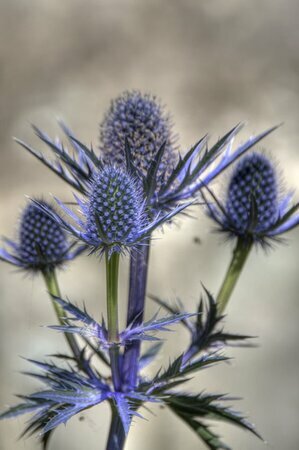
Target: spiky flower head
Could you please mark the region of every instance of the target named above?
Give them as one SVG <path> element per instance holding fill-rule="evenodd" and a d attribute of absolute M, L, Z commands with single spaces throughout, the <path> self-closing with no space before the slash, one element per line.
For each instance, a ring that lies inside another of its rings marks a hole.
<path fill-rule="evenodd" d="M 86 212 L 86 225 L 85 236 L 86 240 L 96 246 L 103 244 L 114 247 L 128 246 L 137 241 L 146 222 L 146 216 L 144 208 L 144 203 L 140 185 L 137 180 L 129 176 L 129 174 L 114 166 L 106 165 L 95 177 L 91 187 L 91 191 Z"/>
<path fill-rule="evenodd" d="M 174 144 L 175 141 L 172 130 L 170 117 L 164 112 L 163 108 L 155 96 L 144 94 L 138 91 L 126 91 L 112 101 L 109 109 L 103 121 L 100 125 L 100 147 L 104 161 L 108 161 L 116 164 L 123 164 L 125 161 L 125 144 L 127 140 L 130 145 L 133 163 L 143 176 L 146 176 L 151 163 L 153 159 L 163 144 L 165 143 L 165 148 L 160 168 L 160 176 L 164 178 L 176 161 L 177 153 Z"/>
<path fill-rule="evenodd" d="M 222 231 L 228 232 L 232 236 L 236 236 L 249 241 L 264 244 L 270 239 L 275 237 L 289 230 L 298 224 L 299 220 L 299 216 L 296 212 L 298 208 L 298 204 L 290 208 L 291 195 L 281 198 L 277 174 L 274 165 L 268 157 L 261 153 L 255 152 L 242 158 L 232 173 L 228 186 L 225 205 L 223 205 L 214 197 L 217 203 L 208 205 L 210 216 L 215 219 L 220 226 Z"/>
<path fill-rule="evenodd" d="M 60 265 L 65 261 L 73 258 L 78 254 L 78 250 L 74 252 L 70 250 L 74 245 L 70 245 L 65 232 L 55 220 L 35 204 L 30 201 L 24 209 L 21 216 L 18 233 L 19 235 L 16 243 L 5 238 L 5 242 L 12 248 L 11 254 L 5 249 L 0 249 L 0 258 L 8 262 L 28 270 L 41 271 L 54 268 Z M 53 206 L 42 200 L 38 202 L 45 208 L 54 213 Z"/>
<path fill-rule="evenodd" d="M 120 254 L 131 247 L 141 244 L 149 238 L 154 229 L 163 224 L 190 204 L 185 204 L 173 209 L 171 213 L 150 217 L 147 210 L 147 206 L 140 180 L 128 171 L 114 165 L 106 164 L 100 166 L 89 186 L 89 191 L 84 199 L 75 198 L 80 208 L 83 219 L 76 214 L 60 201 L 56 200 L 64 212 L 75 222 L 75 226 L 46 206 L 36 201 L 38 207 L 79 240 L 83 241 L 91 250 L 101 253 L 108 251 L 108 256 L 115 252 Z"/>
<path fill-rule="evenodd" d="M 228 189 L 226 208 L 232 224 L 241 234 L 246 233 L 251 229 L 255 233 L 260 233 L 269 228 L 277 220 L 277 207 L 278 203 L 276 174 L 272 163 L 262 154 L 254 153 L 243 158 L 238 164 L 231 178 Z"/>
<path fill-rule="evenodd" d="M 43 211 L 39 210 L 35 204 L 28 204 L 23 213 L 21 220 L 19 234 L 19 251 L 21 259 L 28 261 L 28 264 L 33 268 L 38 268 L 50 265 L 56 265 L 62 262 L 68 247 L 65 231 L 50 217 L 46 215 Z"/>

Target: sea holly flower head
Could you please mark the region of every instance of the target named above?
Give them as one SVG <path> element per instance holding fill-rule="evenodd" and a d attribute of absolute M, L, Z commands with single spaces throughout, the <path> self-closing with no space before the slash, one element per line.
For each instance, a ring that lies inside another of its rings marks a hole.
<path fill-rule="evenodd" d="M 274 224 L 277 218 L 277 208 L 278 204 L 277 191 L 277 182 L 274 168 L 270 161 L 262 154 L 255 153 L 243 158 L 239 163 L 229 183 L 226 206 L 227 211 L 232 223 L 241 233 L 245 233 L 251 228 L 254 233 L 262 232 Z"/>
<path fill-rule="evenodd" d="M 189 205 L 185 204 L 174 208 L 170 213 L 157 215 L 153 217 L 148 214 L 146 203 L 139 180 L 127 170 L 106 163 L 100 167 L 89 185 L 89 191 L 86 198 L 82 200 L 75 197 L 81 212 L 80 218 L 69 208 L 58 200 L 57 201 L 68 218 L 74 221 L 74 225 L 41 203 L 35 202 L 37 206 L 77 239 L 82 241 L 93 251 L 101 253 L 107 251 L 109 256 L 114 252 L 121 253 L 130 248 L 141 244 L 148 239 L 153 231 Z"/>
<path fill-rule="evenodd" d="M 214 204 L 207 202 L 209 215 L 219 224 L 220 230 L 227 233 L 233 237 L 238 237 L 246 241 L 264 244 L 268 243 L 272 239 L 276 239 L 283 233 L 295 227 L 299 223 L 298 204 L 290 206 L 292 195 L 282 196 L 279 187 L 279 183 L 276 171 L 273 164 L 269 158 L 263 154 L 256 152 L 242 158 L 232 173 L 228 186 L 225 204 L 217 200 L 213 193 L 209 191 L 216 201 Z"/>
<path fill-rule="evenodd" d="M 159 176 L 161 180 L 167 177 L 170 168 L 173 167 L 178 155 L 174 143 L 175 140 L 173 135 L 170 117 L 164 111 L 162 106 L 155 96 L 144 94 L 138 91 L 128 91 L 113 99 L 104 119 L 100 125 L 100 148 L 104 161 L 110 162 L 121 165 L 125 165 L 125 144 L 127 139 L 131 149 L 132 162 L 142 175 L 146 176 L 152 161 L 163 144 L 165 144 L 165 149 L 160 166 Z"/>
<path fill-rule="evenodd" d="M 73 246 L 68 242 L 65 230 L 63 230 L 55 220 L 31 201 L 24 209 L 20 220 L 18 241 L 14 242 L 5 238 L 5 243 L 10 247 L 10 251 L 6 248 L 0 249 L 0 258 L 5 261 L 22 268 L 34 271 L 42 271 L 48 269 L 52 269 L 62 264 L 66 261 L 72 259 L 78 254 L 79 250 L 72 250 Z M 53 206 L 40 199 L 39 203 L 48 210 L 54 212 Z"/>
<path fill-rule="evenodd" d="M 137 242 L 142 234 L 142 229 L 147 225 L 147 220 L 141 188 L 137 180 L 118 168 L 110 165 L 105 165 L 97 174 L 92 185 L 87 209 L 86 210 L 86 225 L 85 240 L 95 246 L 100 246 L 102 241 L 106 245 L 114 247 L 129 246 Z"/>

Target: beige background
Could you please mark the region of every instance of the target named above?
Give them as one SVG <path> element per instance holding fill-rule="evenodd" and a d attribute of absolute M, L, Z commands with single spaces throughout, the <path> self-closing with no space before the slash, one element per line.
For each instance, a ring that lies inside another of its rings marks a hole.
<path fill-rule="evenodd" d="M 29 128 L 32 122 L 54 135 L 58 130 L 56 116 L 64 118 L 82 140 L 97 144 L 98 126 L 110 99 L 126 89 L 136 88 L 158 94 L 173 114 L 183 150 L 208 131 L 214 140 L 242 119 L 249 122 L 239 141 L 274 124 L 284 122 L 284 126 L 262 143 L 278 162 L 284 174 L 285 185 L 296 189 L 299 198 L 298 71 L 298 26 L 299 4 L 296 0 L 163 0 L 158 1 L 118 0 L 0 0 L 0 152 L 0 234 L 13 235 L 20 208 L 24 205 L 24 194 L 35 195 L 53 193 L 67 200 L 70 195 L 68 188 L 53 175 L 11 141 L 15 135 L 33 144 L 39 144 Z M 267 447 L 250 435 L 231 427 L 217 425 L 217 429 L 236 450 L 295 450 L 299 448 L 298 425 L 299 392 L 298 385 L 298 271 L 299 229 L 289 233 L 288 243 L 265 255 L 262 251 L 252 254 L 229 307 L 228 325 L 231 330 L 259 336 L 257 349 L 230 349 L 228 353 L 234 357 L 231 364 L 205 371 L 192 382 L 192 389 L 228 392 L 244 398 L 236 406 L 249 415 L 268 442 Z M 0 408 L 14 402 L 13 393 L 30 392 L 37 384 L 18 373 L 30 367 L 18 355 L 39 358 L 63 348 L 62 337 L 40 326 L 53 323 L 54 317 L 41 280 L 26 277 L 3 263 L 0 268 L 1 312 L 0 342 L 1 362 Z M 216 293 L 229 260 L 231 248 L 210 232 L 210 223 L 195 209 L 196 220 L 181 218 L 179 227 L 168 229 L 154 245 L 150 270 L 149 291 L 170 298 L 180 296 L 191 310 L 199 295 L 202 281 L 212 292 Z M 125 448 L 132 450 L 171 450 L 202 448 L 195 436 L 169 412 L 155 407 L 153 416 L 144 412 L 149 421 L 136 420 Z M 85 420 L 79 421 L 77 417 L 56 432 L 50 448 L 57 450 L 104 450 L 109 417 L 109 408 L 102 406 L 82 415 Z M 74 301 L 85 301 L 90 311 L 99 317 L 104 308 L 104 266 L 92 258 L 81 258 L 60 276 L 64 291 Z M 0 423 L 0 450 L 38 449 L 36 439 L 16 441 L 24 425 L 24 419 Z M 171 333 L 161 362 L 167 364 L 169 357 L 181 351 L 186 336 L 181 332 L 180 336 Z M 124 303 L 127 273 L 123 263 L 122 279 Z M 203 243 L 199 246 L 192 241 L 198 235 Z M 155 309 L 148 305 L 148 316 Z"/>

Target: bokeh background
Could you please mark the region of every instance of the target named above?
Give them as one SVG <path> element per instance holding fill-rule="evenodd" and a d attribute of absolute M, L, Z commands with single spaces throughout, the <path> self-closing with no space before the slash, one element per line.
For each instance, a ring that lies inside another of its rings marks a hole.
<path fill-rule="evenodd" d="M 13 236 L 20 209 L 25 203 L 25 195 L 55 194 L 66 200 L 70 198 L 69 188 L 12 141 L 12 136 L 17 136 L 36 146 L 40 145 L 29 128 L 33 122 L 52 135 L 59 133 L 55 118 L 62 117 L 83 141 L 97 145 L 98 125 L 111 98 L 130 88 L 155 93 L 172 113 L 182 149 L 186 149 L 208 131 L 214 141 L 239 121 L 249 122 L 237 141 L 243 141 L 250 135 L 280 122 L 285 124 L 262 144 L 274 157 L 284 175 L 284 184 L 299 191 L 299 136 L 298 129 L 299 75 L 298 28 L 299 4 L 296 0 L 112 0 L 0 0 L 0 212 L 1 234 Z M 298 348 L 299 330 L 298 275 L 299 228 L 290 233 L 287 245 L 279 246 L 267 255 L 260 251 L 251 255 L 228 309 L 227 326 L 233 331 L 259 336 L 257 349 L 230 349 L 231 363 L 204 372 L 192 382 L 192 389 L 227 392 L 243 397 L 236 406 L 248 414 L 269 444 L 264 444 L 248 434 L 231 427 L 217 425 L 217 429 L 235 450 L 295 450 L 299 449 L 298 420 L 299 399 L 298 376 L 299 363 Z M 1 365 L 0 408 L 15 402 L 14 393 L 29 393 L 37 384 L 18 373 L 30 367 L 19 355 L 39 358 L 63 348 L 63 337 L 39 326 L 53 323 L 54 316 L 41 280 L 24 276 L 3 263 L 0 268 L 0 339 Z M 190 310 L 199 297 L 202 282 L 216 294 L 230 258 L 231 247 L 222 243 L 211 231 L 210 223 L 198 209 L 194 211 L 195 219 L 180 219 L 179 225 L 166 230 L 153 247 L 148 291 L 168 298 L 181 297 Z M 138 420 L 133 427 L 126 448 L 131 450 L 202 449 L 201 445 L 195 436 L 168 411 L 155 407 L 154 414 L 145 413 L 149 421 Z M 57 450 L 104 450 L 109 418 L 109 407 L 101 406 L 60 427 L 55 434 L 50 448 Z M 74 301 L 85 301 L 90 311 L 98 316 L 104 309 L 104 267 L 95 259 L 86 257 L 78 260 L 60 276 L 63 291 Z M 24 425 L 24 418 L 0 424 L 0 450 L 39 449 L 36 438 L 16 441 Z M 186 337 L 182 331 L 180 335 L 170 334 L 161 364 L 167 364 L 169 358 L 180 352 Z M 127 284 L 127 268 L 124 263 L 121 278 L 124 304 Z M 218 183 L 218 190 L 225 184 L 225 175 Z M 154 305 L 148 304 L 147 315 L 154 311 Z M 201 244 L 193 242 L 199 236 Z"/>

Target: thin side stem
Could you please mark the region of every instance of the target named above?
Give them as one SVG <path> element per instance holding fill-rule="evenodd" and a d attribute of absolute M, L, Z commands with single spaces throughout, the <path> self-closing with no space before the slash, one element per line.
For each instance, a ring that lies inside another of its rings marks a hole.
<path fill-rule="evenodd" d="M 244 241 L 244 239 L 238 238 L 236 246 L 233 252 L 232 260 L 231 261 L 224 280 L 220 289 L 219 293 L 217 297 L 217 307 L 219 314 L 223 313 L 228 302 L 230 298 L 234 288 L 239 278 L 243 268 L 251 250 L 253 245 L 253 241 Z"/>
<path fill-rule="evenodd" d="M 58 283 L 56 274 L 55 269 L 50 269 L 42 271 L 42 272 L 48 291 L 50 294 L 56 297 L 61 297 L 61 295 Z M 79 363 L 81 359 L 81 352 L 77 342 L 74 335 L 68 333 L 64 333 L 67 342 L 74 356 Z M 66 318 L 65 320 L 66 314 L 63 308 L 51 297 L 52 303 L 59 323 L 62 325 L 68 324 Z"/>
<path fill-rule="evenodd" d="M 118 341 L 119 340 L 118 317 L 118 282 L 119 260 L 119 254 L 115 252 L 111 255 L 109 255 L 107 250 L 106 255 L 106 284 L 107 306 L 108 332 L 108 339 L 112 344 L 109 350 L 113 384 L 115 391 L 121 391 L 120 359 Z"/>
<path fill-rule="evenodd" d="M 129 293 L 127 324 L 128 326 L 133 320 L 136 325 L 142 323 L 144 314 L 146 290 L 147 281 L 150 249 L 150 240 L 148 239 L 143 245 L 131 251 L 130 266 Z M 141 343 L 138 341 L 133 342 L 125 348 L 123 363 L 123 374 L 124 378 L 123 383 L 125 389 L 131 389 L 136 386 L 138 377 L 138 364 L 140 352 L 140 347 Z"/>

